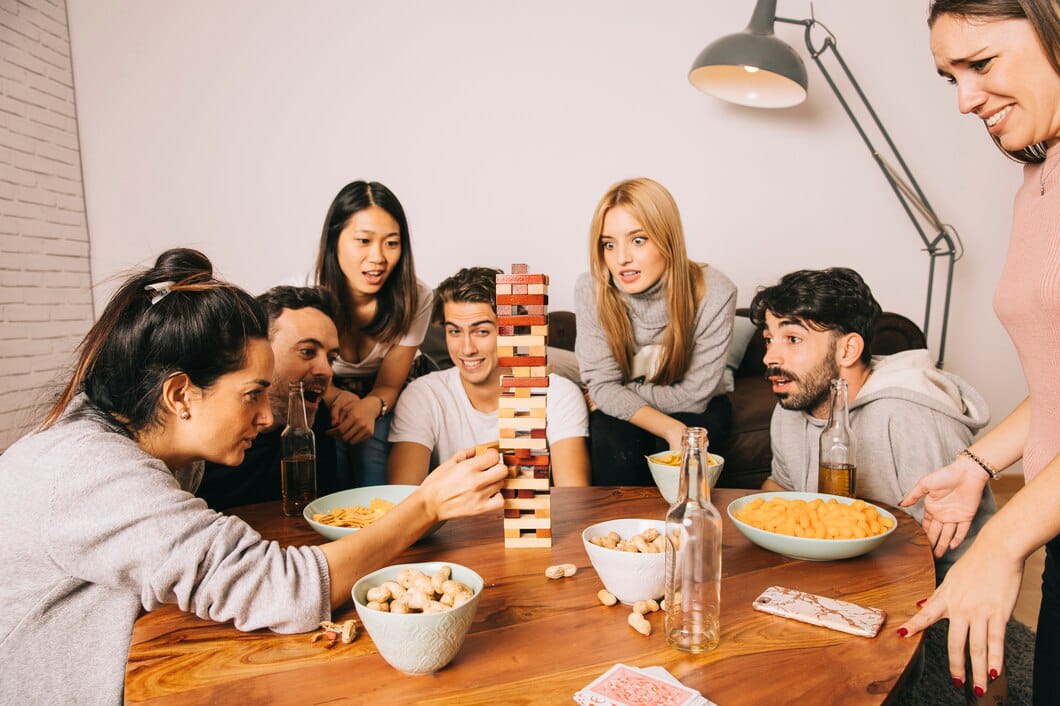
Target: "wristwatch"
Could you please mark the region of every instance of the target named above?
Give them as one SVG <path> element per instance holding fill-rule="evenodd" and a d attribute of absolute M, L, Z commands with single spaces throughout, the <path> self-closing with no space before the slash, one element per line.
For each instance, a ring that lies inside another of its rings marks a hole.
<path fill-rule="evenodd" d="M 389 406 L 385 400 L 381 396 L 377 395 L 369 395 L 379 400 L 381 405 L 379 415 L 379 417 L 383 417 L 387 414 L 389 410 Z"/>

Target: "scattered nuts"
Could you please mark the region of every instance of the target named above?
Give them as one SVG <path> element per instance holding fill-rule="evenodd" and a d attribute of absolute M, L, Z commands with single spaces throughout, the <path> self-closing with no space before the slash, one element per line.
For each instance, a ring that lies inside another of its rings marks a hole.
<path fill-rule="evenodd" d="M 470 601 L 474 594 L 471 588 L 465 584 L 451 579 L 452 571 L 450 566 L 441 566 L 432 577 L 416 569 L 404 569 L 397 574 L 397 581 L 387 581 L 369 590 L 366 595 L 368 608 L 387 612 L 404 614 L 418 612 L 428 613 L 445 611 Z"/>
<path fill-rule="evenodd" d="M 602 589 L 597 593 L 597 597 L 602 604 L 606 606 L 614 606 L 617 602 L 617 598 L 605 589 Z"/>
<path fill-rule="evenodd" d="M 628 624 L 635 630 L 643 635 L 648 636 L 651 632 L 651 624 L 643 615 L 637 612 L 631 612 L 627 619 Z"/>
<path fill-rule="evenodd" d="M 643 615 L 650 612 L 658 611 L 660 608 L 659 604 L 653 599 L 646 599 L 648 600 L 635 601 L 633 608 L 633 612 Z"/>
<path fill-rule="evenodd" d="M 569 577 L 574 576 L 577 572 L 577 566 L 573 564 L 562 564 L 561 566 L 563 570 L 563 577 Z"/>
<path fill-rule="evenodd" d="M 546 568 L 544 573 L 546 577 L 553 580 L 563 578 L 564 574 L 563 566 L 559 565 L 554 565 Z"/>
<path fill-rule="evenodd" d="M 662 553 L 665 548 L 664 539 L 655 528 L 649 528 L 642 533 L 634 535 L 628 539 L 623 539 L 616 533 L 612 531 L 606 536 L 589 537 L 590 543 L 606 548 L 628 552 L 651 553 Z"/>

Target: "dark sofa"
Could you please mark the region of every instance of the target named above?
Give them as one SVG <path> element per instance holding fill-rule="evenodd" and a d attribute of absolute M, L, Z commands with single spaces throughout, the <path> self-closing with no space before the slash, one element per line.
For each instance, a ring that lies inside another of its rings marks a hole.
<path fill-rule="evenodd" d="M 764 377 L 764 361 L 765 345 L 759 329 L 752 335 L 738 367 L 734 372 L 733 413 L 731 434 L 725 450 L 725 467 L 718 485 L 724 487 L 759 488 L 769 475 L 772 456 L 769 437 L 770 420 L 777 401 Z M 902 315 L 884 311 L 878 324 L 873 345 L 874 354 L 887 355 L 906 350 L 926 347 L 925 337 L 917 325 Z M 549 346 L 573 352 L 576 335 L 575 315 L 568 311 L 553 311 L 548 314 Z M 421 348 L 443 369 L 452 366 L 445 344 L 444 332 L 439 324 L 432 324 Z M 747 309 L 738 309 L 736 313 L 749 326 Z"/>

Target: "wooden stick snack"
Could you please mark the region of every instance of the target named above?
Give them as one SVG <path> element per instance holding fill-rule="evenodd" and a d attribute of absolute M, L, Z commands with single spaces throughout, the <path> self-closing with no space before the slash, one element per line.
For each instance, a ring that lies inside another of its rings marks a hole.
<path fill-rule="evenodd" d="M 497 344 L 500 364 L 511 369 L 511 374 L 502 375 L 500 389 L 498 442 L 503 462 L 509 470 L 509 477 L 501 491 L 504 501 L 504 539 L 506 548 L 551 548 L 550 483 L 550 457 L 546 433 L 546 409 L 550 367 L 547 362 L 547 334 L 548 276 L 540 274 L 529 274 L 527 264 L 513 264 L 509 275 L 498 274 L 496 296 L 499 333 Z"/>

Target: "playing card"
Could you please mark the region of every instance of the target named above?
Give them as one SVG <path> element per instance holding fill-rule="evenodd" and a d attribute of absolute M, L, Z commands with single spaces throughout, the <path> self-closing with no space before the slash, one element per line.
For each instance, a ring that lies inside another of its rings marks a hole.
<path fill-rule="evenodd" d="M 583 690 L 575 693 L 575 700 L 584 706 L 694 706 L 701 697 L 695 690 L 626 665 L 617 664 Z"/>

